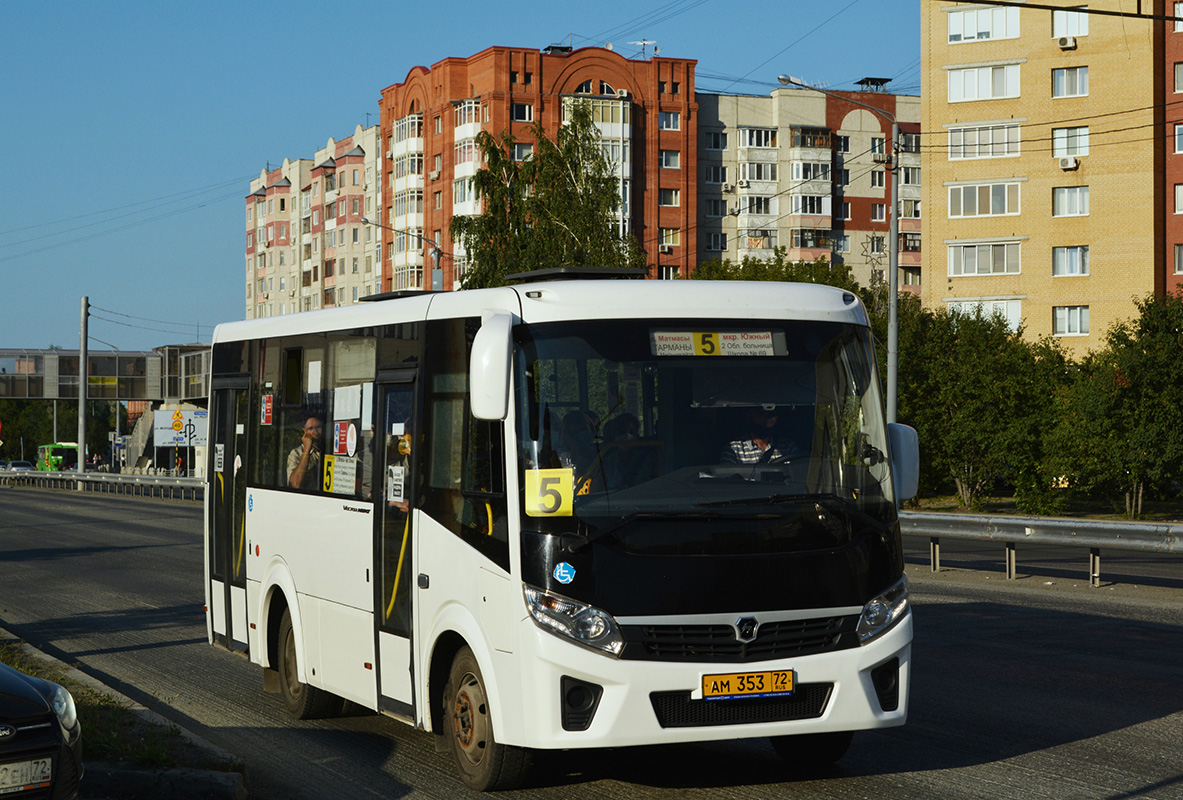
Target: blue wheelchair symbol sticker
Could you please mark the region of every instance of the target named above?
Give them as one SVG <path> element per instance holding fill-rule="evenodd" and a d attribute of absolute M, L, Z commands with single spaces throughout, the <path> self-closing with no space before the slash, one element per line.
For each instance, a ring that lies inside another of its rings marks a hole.
<path fill-rule="evenodd" d="M 561 562 L 555 568 L 553 572 L 554 577 L 560 584 L 570 584 L 574 579 L 576 570 L 571 565 L 566 562 Z"/>
<path fill-rule="evenodd" d="M 248 511 L 253 511 L 253 495 L 249 495 L 248 498 Z"/>

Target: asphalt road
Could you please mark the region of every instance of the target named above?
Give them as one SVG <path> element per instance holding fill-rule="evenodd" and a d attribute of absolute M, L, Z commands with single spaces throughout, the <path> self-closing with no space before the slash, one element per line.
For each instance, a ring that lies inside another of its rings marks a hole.
<path fill-rule="evenodd" d="M 545 798 L 941 798 L 1183 798 L 1183 569 L 1176 563 L 1140 567 L 1158 573 L 1145 580 L 1112 580 L 1100 589 L 1088 588 L 1083 555 L 1044 567 L 1020 557 L 1020 581 L 1004 580 L 999 552 L 996 571 L 965 568 L 990 565 L 990 552 L 942 558 L 947 569 L 936 575 L 927 570 L 927 541 L 909 542 L 916 634 L 911 716 L 904 728 L 861 734 L 839 766 L 821 773 L 789 775 L 764 741 L 551 754 L 541 758 L 529 788 L 502 797 Z M 426 735 L 384 717 L 367 715 L 308 723 L 289 720 L 276 697 L 262 693 L 259 668 L 206 643 L 201 576 L 201 512 L 200 505 L 27 489 L 0 489 L 0 625 L 244 759 L 251 798 L 449 798 L 470 796 Z"/>

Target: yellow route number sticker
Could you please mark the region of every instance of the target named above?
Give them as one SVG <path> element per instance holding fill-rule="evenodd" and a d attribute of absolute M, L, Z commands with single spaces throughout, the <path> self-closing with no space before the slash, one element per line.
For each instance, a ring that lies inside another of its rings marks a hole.
<path fill-rule="evenodd" d="M 542 469 L 540 470 L 526 470 L 525 475 L 525 512 L 527 516 L 535 517 L 558 516 L 571 516 L 573 512 L 574 478 L 572 469 Z"/>
<path fill-rule="evenodd" d="M 330 455 L 325 455 L 323 458 L 323 491 L 327 493 L 333 493 L 334 465 L 335 457 Z"/>

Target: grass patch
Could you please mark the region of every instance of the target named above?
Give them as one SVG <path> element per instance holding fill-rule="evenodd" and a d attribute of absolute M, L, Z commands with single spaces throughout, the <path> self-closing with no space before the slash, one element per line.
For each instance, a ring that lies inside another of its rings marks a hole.
<path fill-rule="evenodd" d="M 127 707 L 123 698 L 93 688 L 70 678 L 65 667 L 58 662 L 44 660 L 27 653 L 16 640 L 0 641 L 0 661 L 28 674 L 55 682 L 65 687 L 73 696 L 82 728 L 83 751 L 87 761 L 109 762 L 150 769 L 190 768 L 197 769 L 236 770 L 236 766 L 211 757 L 210 753 L 186 740 L 176 726 L 160 724 Z"/>

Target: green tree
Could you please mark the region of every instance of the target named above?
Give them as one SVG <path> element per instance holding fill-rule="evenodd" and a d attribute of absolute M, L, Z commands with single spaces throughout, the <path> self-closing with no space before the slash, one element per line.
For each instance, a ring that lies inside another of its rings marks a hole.
<path fill-rule="evenodd" d="M 906 326 L 901 315 L 901 351 L 900 420 L 918 428 L 929 482 L 940 479 L 952 481 L 960 504 L 976 510 L 998 480 L 1014 480 L 1024 467 L 1039 462 L 1039 451 L 1033 440 L 1032 410 L 1047 399 L 1040 394 L 1039 351 L 1000 316 L 985 316 L 979 311 L 973 314 L 939 312 L 910 315 Z"/>
<path fill-rule="evenodd" d="M 785 249 L 777 247 L 771 259 L 759 259 L 746 256 L 738 263 L 725 259 L 714 258 L 702 263 L 689 276 L 694 279 L 705 280 L 735 280 L 800 282 L 833 285 L 859 294 L 862 290 L 852 274 L 849 266 L 844 263 L 835 263 L 822 257 L 810 262 L 787 260 Z"/>
<path fill-rule="evenodd" d="M 1176 294 L 1161 298 L 1147 297 L 1137 302 L 1138 317 L 1114 325 L 1105 336 L 1105 348 L 1089 355 L 1082 361 L 1079 378 L 1073 386 L 1068 411 L 1056 438 L 1063 472 L 1076 488 L 1107 494 L 1122 504 L 1127 517 L 1134 518 L 1141 516 L 1145 491 L 1162 496 L 1178 493 L 1176 484 L 1183 469 L 1183 296 Z"/>
<path fill-rule="evenodd" d="M 567 110 L 567 121 L 551 139 L 538 121 L 532 128 L 535 152 L 525 161 L 514 160 L 516 139 L 507 132 L 496 137 L 486 132 L 478 133 L 477 142 L 486 163 L 473 179 L 475 193 L 482 203 L 482 214 L 472 217 L 454 216 L 449 230 L 453 240 L 462 243 L 472 263 L 464 282 L 465 289 L 502 285 L 508 273 L 564 266 L 597 267 L 645 267 L 647 256 L 633 236 L 621 236 L 612 218 L 620 202 L 618 184 L 603 150 L 600 134 L 593 121 L 590 103 L 573 103 Z"/>

